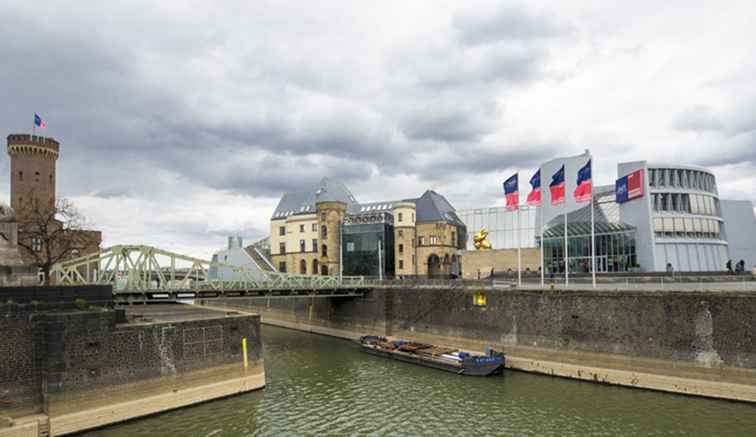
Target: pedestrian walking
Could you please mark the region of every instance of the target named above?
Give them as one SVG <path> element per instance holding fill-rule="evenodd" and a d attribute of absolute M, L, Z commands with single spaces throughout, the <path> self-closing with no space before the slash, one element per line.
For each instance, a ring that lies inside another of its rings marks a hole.
<path fill-rule="evenodd" d="M 726 264 L 726 268 L 729 273 L 733 273 L 732 260 L 730 259 L 729 258 Z"/>

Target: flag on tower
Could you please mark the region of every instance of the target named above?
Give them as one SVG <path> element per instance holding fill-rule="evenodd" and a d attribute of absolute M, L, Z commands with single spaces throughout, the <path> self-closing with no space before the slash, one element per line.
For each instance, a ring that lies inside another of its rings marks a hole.
<path fill-rule="evenodd" d="M 551 204 L 555 205 L 563 203 L 565 200 L 565 185 L 564 170 L 565 168 L 563 164 L 560 169 L 552 176 L 552 180 L 550 184 Z"/>
<path fill-rule="evenodd" d="M 591 200 L 592 194 L 591 160 L 587 160 L 589 161 L 578 171 L 576 188 L 574 192 L 574 195 L 576 202 L 587 202 Z"/>
<path fill-rule="evenodd" d="M 34 113 L 34 125 L 41 128 L 45 128 L 46 126 L 45 122 L 42 119 L 37 113 Z"/>
<path fill-rule="evenodd" d="M 532 176 L 529 182 L 532 188 L 531 192 L 528 195 L 526 200 L 528 205 L 535 206 L 541 206 L 541 186 L 540 169 L 538 169 L 536 173 Z"/>
<path fill-rule="evenodd" d="M 517 210 L 519 207 L 518 175 L 517 173 L 516 173 L 505 181 L 503 184 L 504 191 L 506 199 L 506 209 L 510 211 Z"/>

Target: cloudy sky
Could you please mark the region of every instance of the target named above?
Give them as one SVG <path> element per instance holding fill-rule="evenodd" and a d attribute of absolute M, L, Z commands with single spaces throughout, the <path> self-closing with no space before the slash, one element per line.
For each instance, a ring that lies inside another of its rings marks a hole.
<path fill-rule="evenodd" d="M 751 1 L 558 1 L 550 2 L 426 1 L 128 1 L 2 1 L 0 9 L 0 133 L 29 132 L 35 110 L 47 120 L 47 133 L 63 143 L 58 168 L 58 195 L 71 198 L 94 226 L 103 230 L 105 244 L 144 243 L 203 257 L 225 244 L 225 234 L 241 234 L 249 241 L 268 234 L 268 220 L 282 192 L 315 184 L 323 175 L 343 180 L 360 201 L 413 197 L 432 187 L 447 196 L 458 209 L 502 204 L 501 180 L 519 169 L 523 185 L 538 162 L 591 149 L 598 184 L 614 183 L 617 161 L 644 159 L 707 166 L 717 174 L 721 197 L 756 200 L 756 5 Z M 3 155 L 0 192 L 8 200 L 8 156 Z"/>

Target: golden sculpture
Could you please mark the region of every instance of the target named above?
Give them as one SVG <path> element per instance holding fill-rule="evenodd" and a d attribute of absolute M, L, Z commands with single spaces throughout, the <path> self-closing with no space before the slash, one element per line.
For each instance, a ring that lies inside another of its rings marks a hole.
<path fill-rule="evenodd" d="M 489 233 L 485 227 L 481 228 L 479 232 L 473 236 L 474 245 L 477 250 L 491 250 L 492 246 L 490 242 L 486 239 Z"/>

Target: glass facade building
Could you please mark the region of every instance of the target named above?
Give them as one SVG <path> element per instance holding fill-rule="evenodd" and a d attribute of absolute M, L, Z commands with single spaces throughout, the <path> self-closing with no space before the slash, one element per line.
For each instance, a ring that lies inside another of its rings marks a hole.
<path fill-rule="evenodd" d="M 486 228 L 489 232 L 488 239 L 495 249 L 516 249 L 518 245 L 517 239 L 519 234 L 521 248 L 532 248 L 537 247 L 538 226 L 537 217 L 537 208 L 523 205 L 519 214 L 519 227 L 518 223 L 518 211 L 509 211 L 504 207 L 471 209 L 457 211 L 457 214 L 467 227 L 466 250 L 474 250 L 473 236 L 482 228 Z"/>
<path fill-rule="evenodd" d="M 354 275 L 378 277 L 381 270 L 384 278 L 391 278 L 395 275 L 394 262 L 394 226 L 386 220 L 372 223 L 357 223 L 351 222 L 343 224 L 342 233 L 343 275 Z"/>
<path fill-rule="evenodd" d="M 744 249 L 741 241 L 756 231 L 753 210 L 748 208 L 748 202 L 729 207 L 730 215 L 725 223 L 724 210 L 728 201 L 719 199 L 716 176 L 707 169 L 695 166 L 632 161 L 617 164 L 617 179 L 635 176 L 634 196 L 625 199 L 616 200 L 615 185 L 599 186 L 594 182 L 594 200 L 597 272 L 653 271 L 700 272 L 724 270 L 728 259 L 743 259 L 747 264 L 756 258 L 756 250 Z M 574 194 L 577 183 L 576 174 L 591 158 L 586 154 L 557 158 L 540 165 L 542 206 L 534 208 L 522 206 L 519 230 L 516 212 L 507 211 L 504 207 L 471 209 L 457 212 L 468 228 L 467 250 L 474 250 L 472 236 L 483 227 L 487 228 L 494 249 L 516 249 L 519 237 L 522 248 L 538 248 L 543 240 L 545 271 L 564 272 L 565 260 L 564 254 L 565 212 L 567 216 L 568 264 L 570 272 L 591 272 L 591 230 L 590 207 L 585 203 L 576 202 Z M 565 201 L 552 201 L 548 182 L 562 168 L 564 168 Z M 522 174 L 519 187 L 529 189 Z M 545 224 L 541 239 L 541 216 Z M 729 246 L 741 248 L 736 251 Z"/>
<path fill-rule="evenodd" d="M 614 190 L 610 187 L 595 187 L 594 204 L 596 263 L 596 272 L 623 272 L 640 270 L 636 248 L 636 228 L 619 220 L 619 206 L 614 199 Z M 577 210 L 567 214 L 567 219 L 569 272 L 580 273 L 591 273 L 591 235 L 590 204 Z M 564 271 L 564 216 L 554 218 L 544 230 L 544 266 L 547 272 L 559 273 Z"/>
<path fill-rule="evenodd" d="M 605 233 L 599 233 L 597 228 L 596 241 L 596 272 L 625 272 L 638 270 L 638 263 L 635 245 L 635 230 L 617 230 Z M 591 273 L 591 260 L 590 223 L 587 223 L 588 233 L 574 235 L 568 234 L 569 268 L 570 273 Z M 563 225 L 557 229 L 551 229 L 544 233 L 544 265 L 547 272 L 559 273 L 564 272 L 564 242 Z M 568 225 L 569 230 L 573 231 L 572 227 Z"/>

